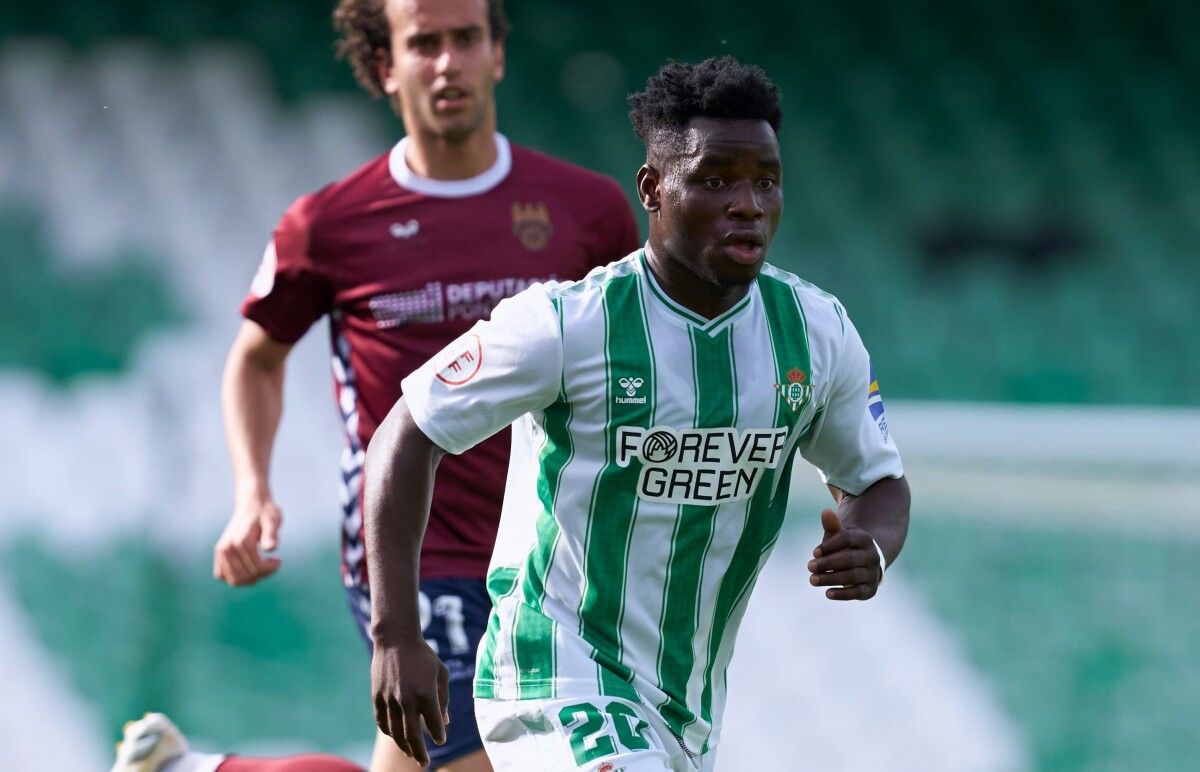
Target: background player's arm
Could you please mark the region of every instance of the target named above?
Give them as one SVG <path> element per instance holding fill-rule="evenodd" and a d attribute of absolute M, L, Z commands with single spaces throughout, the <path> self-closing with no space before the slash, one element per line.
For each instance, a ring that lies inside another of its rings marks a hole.
<path fill-rule="evenodd" d="M 821 516 L 824 533 L 824 540 L 813 552 L 814 558 L 808 564 L 812 585 L 830 587 L 825 594 L 832 600 L 865 600 L 874 596 L 882 579 L 882 571 L 873 541 L 880 545 L 889 567 L 898 556 L 906 539 L 909 521 L 910 493 L 906 478 L 885 477 L 877 481 L 856 497 L 830 484 L 829 488 L 838 504 L 838 511 L 825 510 Z"/>
<path fill-rule="evenodd" d="M 270 492 L 269 468 L 272 449 L 282 412 L 285 361 L 292 347 L 275 341 L 257 323 L 247 320 L 242 325 L 228 355 L 222 383 L 222 403 L 225 433 L 233 470 L 235 501 L 234 510 L 214 549 L 213 576 L 234 586 L 251 584 L 275 572 L 280 564 L 280 559 L 261 555 L 260 550 L 274 550 L 277 544 L 281 513 Z"/>
<path fill-rule="evenodd" d="M 368 448 L 365 471 L 364 510 L 366 549 L 371 588 L 373 656 L 372 663 L 372 693 L 376 719 L 380 729 L 392 737 L 400 749 L 423 765 L 429 762 L 421 731 L 422 718 L 437 743 L 444 743 L 448 687 L 448 671 L 423 638 L 418 605 L 420 549 L 430 510 L 436 466 L 444 452 L 419 429 L 404 398 L 399 400 L 375 433 Z"/>

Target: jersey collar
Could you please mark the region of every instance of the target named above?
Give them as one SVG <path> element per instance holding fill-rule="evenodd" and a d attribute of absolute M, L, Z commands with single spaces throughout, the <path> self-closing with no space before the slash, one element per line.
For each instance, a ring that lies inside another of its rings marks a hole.
<path fill-rule="evenodd" d="M 511 146 L 505 136 L 497 132 L 494 136 L 496 148 L 496 158 L 492 166 L 480 174 L 470 178 L 459 180 L 437 180 L 417 175 L 409 167 L 405 159 L 405 154 L 409 139 L 406 135 L 393 148 L 389 155 L 389 169 L 392 177 L 397 184 L 404 188 L 423 195 L 442 198 L 461 198 L 482 194 L 497 186 L 506 178 L 512 168 Z"/>
<path fill-rule="evenodd" d="M 640 267 L 640 271 L 651 295 L 663 306 L 672 320 L 684 326 L 693 327 L 710 336 L 716 336 L 752 305 L 754 296 L 758 293 L 758 281 L 752 283 L 745 297 L 723 313 L 712 319 L 707 319 L 673 300 L 667 294 L 658 283 L 648 264 L 647 253 L 650 249 L 648 242 L 638 254 L 637 261 Z"/>

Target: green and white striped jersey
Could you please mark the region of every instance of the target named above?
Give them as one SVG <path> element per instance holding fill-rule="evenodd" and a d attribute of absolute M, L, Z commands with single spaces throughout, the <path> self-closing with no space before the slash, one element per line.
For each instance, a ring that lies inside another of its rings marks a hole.
<path fill-rule="evenodd" d="M 538 284 L 497 306 L 490 321 L 480 323 L 403 382 L 403 392 L 417 425 L 442 449 L 458 454 L 513 422 L 513 446 L 500 528 L 487 582 L 495 605 L 478 657 L 475 688 L 477 698 L 516 699 L 606 695 L 634 700 L 657 709 L 691 754 L 714 748 L 725 696 L 725 672 L 750 591 L 781 530 L 795 450 L 819 468 L 828 482 L 855 495 L 880 478 L 903 474 L 898 453 L 886 430 L 877 396 L 869 406 L 870 363 L 860 338 L 838 300 L 791 274 L 767 265 L 744 299 L 719 317 L 707 320 L 672 301 L 658 286 L 641 250 L 576 282 Z"/>

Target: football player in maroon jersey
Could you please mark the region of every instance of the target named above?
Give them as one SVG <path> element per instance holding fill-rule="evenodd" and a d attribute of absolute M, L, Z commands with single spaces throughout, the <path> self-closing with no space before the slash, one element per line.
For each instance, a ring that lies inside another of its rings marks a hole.
<path fill-rule="evenodd" d="M 400 380 L 510 295 L 539 280 L 576 278 L 639 247 L 638 229 L 622 191 L 611 179 L 514 144 L 498 133 L 494 87 L 504 73 L 508 26 L 501 0 L 341 0 L 334 14 L 341 50 L 363 88 L 392 102 L 406 133 L 394 147 L 337 182 L 296 200 L 277 225 L 242 310 L 245 319 L 228 356 L 222 391 L 225 430 L 234 472 L 235 508 L 214 549 L 214 577 L 236 586 L 253 584 L 281 568 L 274 551 L 283 519 L 268 478 L 273 441 L 281 418 L 285 364 L 290 350 L 316 320 L 328 316 L 336 402 L 346 433 L 341 467 L 343 575 L 351 611 L 368 647 L 370 618 L 361 511 L 363 461 L 373 432 L 400 396 Z M 490 769 L 475 726 L 471 689 L 476 648 L 491 609 L 484 581 L 498 524 L 509 446 L 507 431 L 464 454 L 442 461 L 420 559 L 424 635 L 446 664 L 452 717 L 447 743 L 429 746 L 432 767 L 459 772 Z M 378 734 L 372 770 L 417 769 L 386 735 Z"/>

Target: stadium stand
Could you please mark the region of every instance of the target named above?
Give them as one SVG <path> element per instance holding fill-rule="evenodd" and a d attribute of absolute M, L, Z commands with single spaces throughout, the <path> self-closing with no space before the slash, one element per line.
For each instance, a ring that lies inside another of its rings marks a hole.
<path fill-rule="evenodd" d="M 785 45 L 717 25 L 701 8 L 683 24 L 692 34 L 666 33 L 667 18 L 643 18 L 631 7 L 521 3 L 511 9 L 522 46 L 504 86 L 502 125 L 514 136 L 630 180 L 637 149 L 622 114 L 622 96 L 665 55 L 692 57 L 728 50 L 769 67 L 786 94 L 784 144 L 789 160 L 787 217 L 773 258 L 835 293 L 853 298 L 851 310 L 869 335 L 889 394 L 904 397 L 1052 402 L 1194 403 L 1200 391 L 1200 327 L 1191 322 L 1200 298 L 1200 262 L 1191 258 L 1200 233 L 1200 164 L 1192 141 L 1200 115 L 1187 90 L 1199 80 L 1193 21 L 1177 3 L 990 3 L 975 0 L 948 10 L 930 2 L 866 13 L 850 4 L 820 8 L 775 2 L 760 9 L 787 40 Z M 279 120 L 277 92 L 288 100 L 353 85 L 332 59 L 324 3 L 285 16 L 273 2 L 152 4 L 126 0 L 102 5 L 63 2 L 64 14 L 11 10 L 6 24 L 17 31 L 54 32 L 87 53 L 43 43 L 6 45 L 2 70 L 9 101 L 5 107 L 36 152 L 47 192 L 77 221 L 62 234 L 92 244 L 130 229 L 119 211 L 155 211 L 172 250 L 194 251 L 218 221 L 225 246 L 260 233 L 289 193 L 306 188 L 300 180 L 332 179 L 370 152 L 347 140 L 342 116 L 305 100 L 301 119 Z M 1065 228 L 1079 236 L 1032 266 L 1013 238 L 989 239 L 948 261 L 930 261 L 922 235 L 964 221 L 968 236 Z M 78 174 L 117 174 L 127 190 L 99 205 L 82 206 Z M 111 43 L 113 34 L 145 36 L 157 43 Z M 195 154 L 172 153 L 172 145 L 187 140 Z M 109 105 L 101 121 L 91 109 L 97 100 Z M 244 44 L 198 44 L 216 37 Z M 668 49 L 646 45 L 661 36 Z"/>

